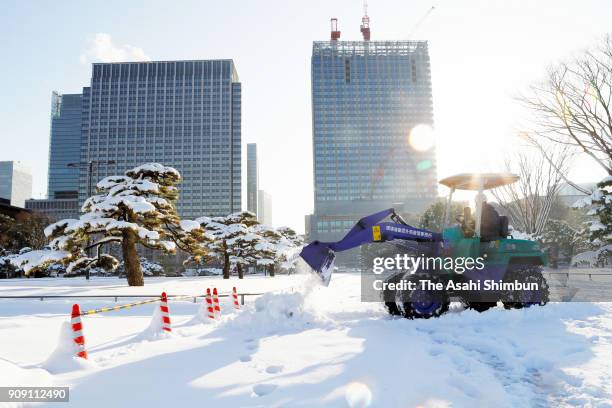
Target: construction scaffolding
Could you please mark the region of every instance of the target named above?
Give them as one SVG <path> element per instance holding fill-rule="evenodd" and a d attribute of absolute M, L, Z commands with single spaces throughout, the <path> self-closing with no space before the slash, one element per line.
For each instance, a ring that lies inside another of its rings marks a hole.
<path fill-rule="evenodd" d="M 405 41 L 317 41 L 313 42 L 313 57 L 318 56 L 365 56 L 388 55 L 409 55 L 418 52 L 428 52 L 428 41 Z"/>

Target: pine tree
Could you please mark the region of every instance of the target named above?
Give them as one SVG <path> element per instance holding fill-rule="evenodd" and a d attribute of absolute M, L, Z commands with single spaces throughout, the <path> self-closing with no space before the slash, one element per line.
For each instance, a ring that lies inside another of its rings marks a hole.
<path fill-rule="evenodd" d="M 75 268 L 86 268 L 101 267 L 113 270 L 120 264 L 115 257 L 101 252 L 104 245 L 111 244 L 120 245 L 128 282 L 130 286 L 144 286 L 143 274 L 137 250 L 137 245 L 172 253 L 178 248 L 190 253 L 197 260 L 206 253 L 200 244 L 211 240 L 195 221 L 179 220 L 175 206 L 179 194 L 176 185 L 181 179 L 179 172 L 173 168 L 156 163 L 148 163 L 127 171 L 124 176 L 108 176 L 97 184 L 97 194 L 87 199 L 82 208 L 83 214 L 78 220 L 70 219 L 62 220 L 47 227 L 44 233 L 51 239 L 50 246 L 52 250 L 67 252 L 64 260 L 70 260 L 68 272 Z M 88 255 L 87 251 L 93 251 L 94 255 Z"/>
<path fill-rule="evenodd" d="M 597 184 L 597 189 L 590 195 L 580 200 L 573 205 L 574 208 L 580 208 L 589 207 L 588 215 L 595 217 L 594 220 L 587 221 L 586 227 L 582 233 L 586 236 L 595 248 L 600 248 L 604 246 L 612 244 L 612 176 L 608 176 Z"/>
<path fill-rule="evenodd" d="M 255 214 L 245 211 L 231 214 L 224 217 L 201 217 L 196 220 L 207 235 L 214 239 L 212 242 L 203 244 L 210 256 L 214 256 L 223 261 L 223 279 L 229 279 L 232 267 L 235 266 L 238 270 L 239 277 L 243 276 L 243 269 L 244 262 L 237 258 L 241 244 L 241 239 L 245 234 L 249 233 L 249 228 L 258 224 Z"/>
<path fill-rule="evenodd" d="M 557 268 L 559 258 L 564 255 L 570 259 L 573 255 L 576 248 L 580 248 L 583 240 L 579 233 L 569 225 L 568 221 L 551 219 L 545 225 L 543 233 L 538 237 L 538 241 L 542 244 L 543 248 L 548 249 L 549 259 L 553 268 Z"/>
<path fill-rule="evenodd" d="M 214 238 L 213 242 L 205 244 L 206 249 L 209 253 L 214 255 L 223 262 L 223 273 L 224 279 L 229 279 L 231 270 L 235 268 L 241 280 L 244 276 L 245 270 L 251 265 L 258 265 L 267 267 L 273 277 L 274 273 L 274 265 L 279 261 L 287 261 L 287 249 L 293 249 L 302 244 L 301 240 L 294 231 L 288 228 L 275 229 L 259 224 L 254 213 L 243 211 L 223 217 L 201 217 L 196 220 L 210 237 Z"/>

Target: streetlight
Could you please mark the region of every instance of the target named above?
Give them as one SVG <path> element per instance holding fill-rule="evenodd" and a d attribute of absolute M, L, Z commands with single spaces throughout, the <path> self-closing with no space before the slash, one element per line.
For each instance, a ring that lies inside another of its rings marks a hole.
<path fill-rule="evenodd" d="M 86 167 L 87 169 L 88 184 L 87 189 L 87 195 L 91 197 L 92 191 L 92 175 L 94 166 L 101 165 L 105 165 L 116 164 L 116 160 L 89 160 L 91 161 L 83 162 L 71 163 L 67 164 L 67 167 L 78 168 Z"/>
<path fill-rule="evenodd" d="M 94 166 L 116 164 L 116 160 L 90 160 L 86 162 L 67 163 L 67 167 L 76 168 L 87 168 L 87 176 L 88 180 L 87 189 L 87 196 L 90 197 L 92 193 L 92 175 Z M 86 280 L 90 280 L 90 271 L 88 268 L 86 271 Z M 88 240 L 88 246 L 90 241 Z"/>

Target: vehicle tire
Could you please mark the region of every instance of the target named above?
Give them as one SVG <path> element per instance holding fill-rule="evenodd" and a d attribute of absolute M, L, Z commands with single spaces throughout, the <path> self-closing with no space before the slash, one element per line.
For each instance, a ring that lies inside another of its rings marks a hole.
<path fill-rule="evenodd" d="M 401 303 L 400 299 L 402 294 L 395 290 L 387 290 L 389 289 L 383 291 L 383 298 L 384 306 L 388 313 L 393 316 L 402 316 Z M 398 273 L 385 280 L 388 282 L 396 283 L 400 282 L 404 275 L 403 273 Z"/>
<path fill-rule="evenodd" d="M 404 317 L 410 319 L 427 319 L 433 317 L 438 317 L 449 311 L 450 301 L 448 295 L 445 290 L 439 291 L 434 291 L 428 290 L 416 289 L 406 293 L 402 306 Z M 408 279 L 418 284 L 421 279 L 428 279 L 434 282 L 443 282 L 439 278 L 428 275 L 414 275 Z"/>
<path fill-rule="evenodd" d="M 405 253 L 413 256 L 416 253 L 410 248 L 404 246 L 404 243 L 392 241 L 390 242 L 367 244 L 363 245 L 360 250 L 360 263 L 361 273 L 372 273 L 373 262 L 375 258 L 384 257 L 394 257 L 398 254 L 402 255 Z M 385 308 L 390 315 L 395 316 L 399 316 L 403 315 L 402 306 L 401 298 L 406 295 L 400 291 L 386 290 L 382 292 L 382 299 Z M 385 282 L 389 282 L 398 283 L 407 273 L 403 271 L 388 271 L 390 277 L 385 279 Z"/>
<path fill-rule="evenodd" d="M 505 309 L 519 309 L 536 305 L 544 306 L 549 300 L 549 287 L 547 282 L 542 273 L 542 267 L 535 265 L 511 265 L 506 273 L 504 277 L 504 282 L 536 283 L 538 286 L 538 290 L 529 291 L 519 290 L 504 290 L 501 294 L 501 298 Z"/>
<path fill-rule="evenodd" d="M 467 304 L 469 308 L 477 311 L 480 313 L 484 312 L 488 310 L 497 306 L 497 302 L 471 302 Z"/>

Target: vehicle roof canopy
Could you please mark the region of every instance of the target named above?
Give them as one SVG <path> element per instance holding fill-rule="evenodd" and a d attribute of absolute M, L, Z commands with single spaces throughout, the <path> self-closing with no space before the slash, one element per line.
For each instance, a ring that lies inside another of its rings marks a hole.
<path fill-rule="evenodd" d="M 511 184 L 519 180 L 519 176 L 511 173 L 462 173 L 442 179 L 439 183 L 448 187 L 460 190 L 473 190 L 477 191 L 482 186 L 483 190 L 491 189 L 505 185 Z"/>

